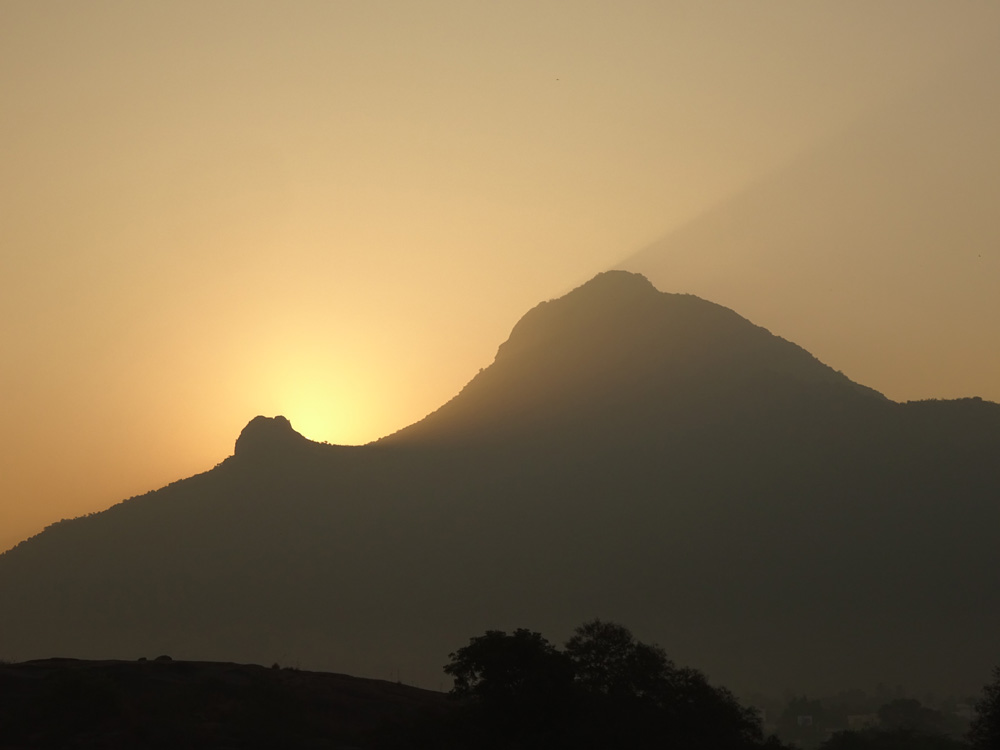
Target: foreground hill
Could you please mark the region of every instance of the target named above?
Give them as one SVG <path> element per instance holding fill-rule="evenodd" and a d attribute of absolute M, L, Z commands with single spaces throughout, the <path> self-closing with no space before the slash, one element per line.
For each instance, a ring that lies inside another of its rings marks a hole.
<path fill-rule="evenodd" d="M 343 675 L 227 663 L 183 662 L 161 658 L 149 661 L 88 661 L 52 659 L 0 666 L 0 747 L 83 747 L 103 750 L 143 748 L 315 748 L 319 747 L 416 748 L 448 741 L 456 705 L 442 694 L 398 684 Z"/>
<path fill-rule="evenodd" d="M 613 271 L 527 313 L 487 367 L 459 395 L 423 421 L 366 447 L 327 446 L 309 442 L 282 418 L 254 418 L 240 436 L 234 454 L 214 469 L 90 516 L 55 525 L 0 557 L 0 656 L 23 659 L 57 654 L 91 658 L 133 658 L 153 652 L 195 659 L 293 663 L 438 687 L 445 657 L 473 633 L 528 626 L 559 637 L 595 615 L 630 623 L 638 636 L 736 689 L 809 689 L 885 683 L 972 691 L 1000 658 L 1000 590 L 995 586 L 1000 520 L 1000 405 L 975 400 L 895 404 L 723 307 L 689 296 L 661 294 L 639 275 Z"/>

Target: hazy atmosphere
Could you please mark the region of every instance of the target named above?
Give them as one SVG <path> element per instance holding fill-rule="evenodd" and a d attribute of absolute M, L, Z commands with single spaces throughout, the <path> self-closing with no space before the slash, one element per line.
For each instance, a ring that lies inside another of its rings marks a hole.
<path fill-rule="evenodd" d="M 975 396 L 1000 402 L 1000 222 L 995 211 L 1000 199 L 1000 5 L 986 2 L 518 2 L 44 2 L 5 0 L 0 15 L 0 550 L 62 518 L 82 515 L 211 467 L 230 454 L 239 431 L 255 415 L 283 414 L 311 440 L 361 445 L 412 424 L 448 400 L 488 364 L 523 312 L 613 266 L 643 271 L 661 291 L 692 293 L 726 306 L 807 349 L 829 366 L 895 400 Z"/>

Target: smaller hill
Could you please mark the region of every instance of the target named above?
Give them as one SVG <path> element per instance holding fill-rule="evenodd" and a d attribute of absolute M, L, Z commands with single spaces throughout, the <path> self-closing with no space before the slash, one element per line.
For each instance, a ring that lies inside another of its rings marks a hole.
<path fill-rule="evenodd" d="M 440 739 L 440 728 L 456 706 L 443 694 L 391 682 L 294 669 L 230 663 L 181 661 L 161 657 L 149 661 L 86 661 L 71 659 L 50 659 L 0 665 L 0 748 L 84 747 L 99 750 L 143 748 L 365 748 L 370 750 L 429 746 L 431 736 Z"/>
<path fill-rule="evenodd" d="M 235 455 L 242 456 L 259 456 L 285 452 L 308 444 L 310 441 L 299 433 L 295 431 L 288 419 L 283 416 L 270 417 L 257 416 L 248 423 L 241 432 L 235 444 Z"/>

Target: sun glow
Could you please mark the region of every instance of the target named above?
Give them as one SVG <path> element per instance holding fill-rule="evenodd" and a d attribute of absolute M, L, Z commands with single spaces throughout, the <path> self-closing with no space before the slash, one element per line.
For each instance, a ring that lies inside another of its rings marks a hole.
<path fill-rule="evenodd" d="M 295 430 L 312 441 L 359 446 L 380 436 L 372 433 L 372 409 L 371 398 L 362 389 L 340 386 L 326 382 L 317 377 L 305 377 L 287 382 L 276 395 L 275 411 L 288 418 Z"/>

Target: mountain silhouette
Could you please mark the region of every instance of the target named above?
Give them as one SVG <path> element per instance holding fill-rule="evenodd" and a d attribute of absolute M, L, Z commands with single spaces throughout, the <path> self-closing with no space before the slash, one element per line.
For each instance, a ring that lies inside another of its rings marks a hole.
<path fill-rule="evenodd" d="M 446 655 L 486 629 L 528 627 L 559 636 L 595 616 L 627 623 L 643 640 L 659 642 L 673 658 L 738 689 L 821 689 L 882 683 L 973 691 L 999 657 L 1000 595 L 994 580 L 1000 557 L 994 531 L 1000 527 L 1000 405 L 975 399 L 897 404 L 823 364 L 804 350 L 720 306 L 691 296 L 661 293 L 638 274 L 614 270 L 525 314 L 495 357 L 454 399 L 414 425 L 364 447 L 334 446 L 307 441 L 283 417 L 252 419 L 238 439 L 234 455 L 206 472 L 82 518 L 58 523 L 0 556 L 0 657 L 134 658 L 154 652 L 179 658 L 293 664 L 438 687 Z"/>
<path fill-rule="evenodd" d="M 282 416 L 271 418 L 259 416 L 252 419 L 242 431 L 235 444 L 234 455 L 245 456 L 265 456 L 292 451 L 309 442 L 307 438 L 295 431 L 288 419 Z"/>
<path fill-rule="evenodd" d="M 593 421 L 628 418 L 623 429 L 634 433 L 637 419 L 661 431 L 660 411 L 691 411 L 695 400 L 704 408 L 717 409 L 755 390 L 760 397 L 769 388 L 774 398 L 783 399 L 801 390 L 829 388 L 833 391 L 881 398 L 875 392 L 856 385 L 799 348 L 750 323 L 732 311 L 689 295 L 661 294 L 641 275 L 614 270 L 603 274 L 563 298 L 541 303 L 524 316 L 498 351 L 494 363 L 474 378 L 458 396 L 422 421 L 390 437 L 384 442 L 496 439 L 499 435 L 541 429 L 563 430 L 568 422 L 597 424 Z"/>

